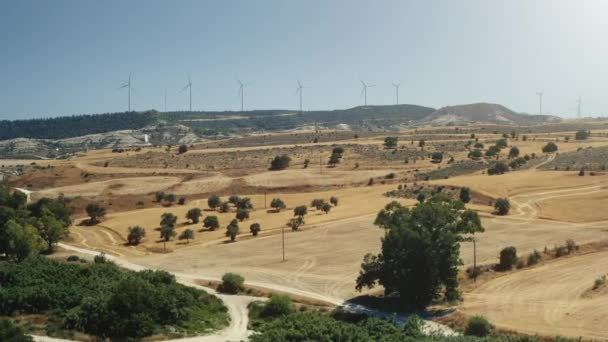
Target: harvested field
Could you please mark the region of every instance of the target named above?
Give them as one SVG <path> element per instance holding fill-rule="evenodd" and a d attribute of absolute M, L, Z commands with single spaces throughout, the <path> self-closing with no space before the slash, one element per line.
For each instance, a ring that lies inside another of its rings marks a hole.
<path fill-rule="evenodd" d="M 604 324 L 608 306 L 608 296 L 595 296 L 587 299 L 582 295 L 592 287 L 595 279 L 608 271 L 608 252 L 598 252 L 559 260 L 537 267 L 503 276 L 490 281 L 464 296 L 462 307 L 464 312 L 473 315 L 483 315 L 500 328 L 519 331 L 526 333 L 553 336 L 558 335 L 577 338 L 605 340 L 608 335 L 608 326 Z"/>
<path fill-rule="evenodd" d="M 324 168 L 321 175 L 318 169 L 308 168 L 310 169 L 301 169 L 278 171 L 271 171 L 244 177 L 245 182 L 251 186 L 270 188 L 283 188 L 309 186 L 324 186 L 341 185 L 362 183 L 366 184 L 370 178 L 383 177 L 395 171 L 393 170 L 371 170 L 347 171 L 338 169 Z"/>
<path fill-rule="evenodd" d="M 571 222 L 578 222 L 582 223 L 587 222 L 608 221 L 608 211 L 599 209 L 597 205 L 605 205 L 608 201 L 608 187 L 603 186 L 595 189 L 587 189 L 581 193 L 559 198 L 552 198 L 544 200 L 540 200 L 537 204 L 539 208 L 539 217 L 560 221 Z"/>

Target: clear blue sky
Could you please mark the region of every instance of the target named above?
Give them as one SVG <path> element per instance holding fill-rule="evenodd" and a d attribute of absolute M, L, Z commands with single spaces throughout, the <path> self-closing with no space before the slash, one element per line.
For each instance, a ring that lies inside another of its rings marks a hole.
<path fill-rule="evenodd" d="M 0 4 L 0 119 L 8 119 L 122 111 L 127 108 L 127 93 L 116 89 L 133 73 L 133 85 L 137 92 L 131 100 L 134 110 L 162 109 L 165 90 L 170 111 L 188 108 L 187 93 L 179 93 L 190 74 L 193 82 L 193 108 L 199 110 L 235 110 L 239 108 L 236 78 L 254 83 L 246 91 L 245 109 L 297 108 L 296 79 L 305 84 L 304 107 L 309 110 L 353 107 L 362 103 L 359 79 L 377 85 L 369 90 L 369 104 L 393 104 L 395 95 L 390 82 L 402 82 L 400 102 L 436 107 L 482 101 L 500 103 L 517 111 L 538 113 L 537 91 L 544 90 L 544 112 L 573 116 L 576 97 L 583 96 L 583 113 L 608 113 L 608 1 L 515 0 L 439 1 L 280 0 L 238 1 L 172 1 L 2 0 Z"/>

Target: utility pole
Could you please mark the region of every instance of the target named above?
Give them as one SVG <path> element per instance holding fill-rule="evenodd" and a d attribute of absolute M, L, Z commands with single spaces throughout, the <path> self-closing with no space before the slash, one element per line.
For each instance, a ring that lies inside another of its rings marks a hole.
<path fill-rule="evenodd" d="M 322 174 L 322 159 L 321 150 L 320 153 L 319 158 L 320 162 L 319 166 L 320 168 L 320 174 Z"/>
<path fill-rule="evenodd" d="M 284 263 L 285 259 L 285 246 L 284 231 L 284 227 L 281 227 L 282 233 L 282 260 Z"/>
<path fill-rule="evenodd" d="M 476 240 L 473 236 L 474 255 L 474 266 L 473 270 L 474 274 L 474 280 L 476 283 L 477 274 L 476 257 Z"/>
<path fill-rule="evenodd" d="M 267 191 L 265 191 L 264 194 L 264 208 L 267 209 Z"/>

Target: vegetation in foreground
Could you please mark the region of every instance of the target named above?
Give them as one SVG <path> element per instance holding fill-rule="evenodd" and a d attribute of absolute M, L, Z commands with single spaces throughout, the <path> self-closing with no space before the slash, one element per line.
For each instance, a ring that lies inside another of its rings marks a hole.
<path fill-rule="evenodd" d="M 49 316 L 49 321 L 59 324 L 56 328 L 69 336 L 69 331 L 79 331 L 101 338 L 138 338 L 158 334 L 181 336 L 207 333 L 227 325 L 229 319 L 226 308 L 218 298 L 199 290 L 176 283 L 174 276 L 169 273 L 149 270 L 139 272 L 123 271 L 102 257 L 96 258 L 96 263 L 88 265 L 60 262 L 41 257 L 32 257 L 20 263 L 8 262 L 0 262 L 0 316 L 12 316 L 18 314 L 44 314 Z M 47 327 L 47 332 L 52 332 L 51 327 Z"/>

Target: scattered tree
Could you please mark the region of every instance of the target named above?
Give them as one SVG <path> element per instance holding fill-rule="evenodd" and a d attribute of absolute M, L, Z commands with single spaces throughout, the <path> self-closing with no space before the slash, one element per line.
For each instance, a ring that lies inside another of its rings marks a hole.
<path fill-rule="evenodd" d="M 174 226 L 168 225 L 162 225 L 160 229 L 160 236 L 163 241 L 167 242 L 171 240 L 171 238 L 175 236 L 176 235 L 175 228 Z"/>
<path fill-rule="evenodd" d="M 323 199 L 313 199 L 310 206 L 316 208 L 314 209 L 320 210 L 325 202 Z"/>
<path fill-rule="evenodd" d="M 208 229 L 212 231 L 218 229 L 220 225 L 219 222 L 218 218 L 219 217 L 211 215 L 213 216 L 207 216 L 203 221 L 203 226 Z"/>
<path fill-rule="evenodd" d="M 164 200 L 165 193 L 161 191 L 157 191 L 156 193 L 155 191 L 155 201 L 158 203 L 162 202 L 163 198 Z"/>
<path fill-rule="evenodd" d="M 178 204 L 180 205 L 184 205 L 186 202 L 186 197 L 184 196 L 180 196 L 178 200 Z"/>
<path fill-rule="evenodd" d="M 145 229 L 138 225 L 136 225 L 128 228 L 128 234 L 127 238 L 128 244 L 134 246 L 134 245 L 138 245 L 145 236 L 146 234 Z"/>
<path fill-rule="evenodd" d="M 503 138 L 496 141 L 495 146 L 499 148 L 500 149 L 506 148 L 508 145 L 507 140 Z"/>
<path fill-rule="evenodd" d="M 433 152 L 431 156 L 432 162 L 435 163 L 440 163 L 442 161 L 443 157 L 443 153 L 441 152 Z"/>
<path fill-rule="evenodd" d="M 512 146 L 510 150 L 508 156 L 509 159 L 516 158 L 518 157 L 520 153 L 519 149 L 515 146 Z"/>
<path fill-rule="evenodd" d="M 179 236 L 179 240 L 186 240 L 188 244 L 189 242 L 190 239 L 194 239 L 194 234 L 193 230 L 189 229 L 185 229 Z"/>
<path fill-rule="evenodd" d="M 508 199 L 502 198 L 498 198 L 500 199 L 497 199 L 494 205 L 497 214 L 503 216 L 503 215 L 507 215 L 510 209 L 510 203 Z"/>
<path fill-rule="evenodd" d="M 590 135 L 590 131 L 580 130 L 576 132 L 575 136 L 575 140 L 587 140 Z"/>
<path fill-rule="evenodd" d="M 261 230 L 261 225 L 258 223 L 254 223 L 250 225 L 250 231 L 253 236 L 257 236 L 258 234 Z"/>
<path fill-rule="evenodd" d="M 542 152 L 547 153 L 552 153 L 557 151 L 558 150 L 558 146 L 553 142 L 549 142 L 542 148 Z"/>
<path fill-rule="evenodd" d="M 188 150 L 188 146 L 184 144 L 183 144 L 178 147 L 178 153 L 181 154 L 186 153 Z"/>
<path fill-rule="evenodd" d="M 294 216 L 303 216 L 307 214 L 307 208 L 305 205 L 301 205 L 294 208 Z"/>
<path fill-rule="evenodd" d="M 500 161 L 498 161 L 492 165 L 488 168 L 487 173 L 489 175 L 498 175 L 503 174 L 509 171 L 509 167 L 504 162 Z"/>
<path fill-rule="evenodd" d="M 43 242 L 38 234 L 38 231 L 33 226 L 28 224 L 22 225 L 13 220 L 9 220 L 4 228 L 4 233 L 9 242 L 5 250 L 6 255 L 13 260 L 20 262 L 29 257 L 34 256 L 41 252 L 44 248 Z"/>
<path fill-rule="evenodd" d="M 239 231 L 238 221 L 235 219 L 233 219 L 227 227 L 226 236 L 229 237 L 230 237 L 231 242 L 234 242 Z"/>
<path fill-rule="evenodd" d="M 304 216 L 297 216 L 295 217 L 290 219 L 288 223 L 288 226 L 292 228 L 293 231 L 297 231 L 301 225 L 302 226 L 305 223 L 303 217 Z"/>
<path fill-rule="evenodd" d="M 276 212 L 280 212 L 280 210 L 286 208 L 286 206 L 284 202 L 279 198 L 273 198 L 271 202 L 270 206 L 276 210 Z"/>
<path fill-rule="evenodd" d="M 238 209 L 242 209 L 249 210 L 253 209 L 253 205 L 250 198 L 246 197 L 242 197 L 244 198 L 239 198 L 235 205 Z"/>
<path fill-rule="evenodd" d="M 209 197 L 207 201 L 209 209 L 215 209 L 219 207 L 222 203 L 221 198 L 218 196 L 214 194 Z"/>
<path fill-rule="evenodd" d="M 516 248 L 512 246 L 508 246 L 510 247 L 506 247 L 501 250 L 500 255 L 499 268 L 504 271 L 511 270 L 513 266 L 518 261 Z"/>
<path fill-rule="evenodd" d="M 325 211 L 325 214 L 328 214 L 332 208 L 331 204 L 329 203 L 324 203 L 321 208 L 324 213 Z"/>
<path fill-rule="evenodd" d="M 46 208 L 43 208 L 42 213 L 42 217 L 38 221 L 36 226 L 38 230 L 40 236 L 47 244 L 47 249 L 49 252 L 53 252 L 53 247 L 59 240 L 68 236 L 69 234 L 69 229 L 62 220 L 56 218 L 51 211 Z"/>
<path fill-rule="evenodd" d="M 95 203 L 91 203 L 86 206 L 85 210 L 86 210 L 88 216 L 90 217 L 89 222 L 91 224 L 95 224 L 99 223 L 101 219 L 105 216 L 106 212 L 105 208 L 102 207 Z"/>
<path fill-rule="evenodd" d="M 465 203 L 469 203 L 471 199 L 471 192 L 470 188 L 466 187 L 464 187 L 460 189 L 459 197 L 462 202 Z"/>
<path fill-rule="evenodd" d="M 202 216 L 202 212 L 200 208 L 192 208 L 187 212 L 186 216 L 190 221 L 191 219 L 192 224 L 194 224 L 198 223 L 201 216 Z"/>
<path fill-rule="evenodd" d="M 226 213 L 230 211 L 230 203 L 228 202 L 224 202 L 220 205 L 219 210 L 222 213 Z"/>
<path fill-rule="evenodd" d="M 469 153 L 468 156 L 470 158 L 475 160 L 480 159 L 483 155 L 481 150 L 479 149 L 475 149 Z"/>
<path fill-rule="evenodd" d="M 337 207 L 338 205 L 339 199 L 337 197 L 333 196 L 331 197 L 330 198 L 330 202 L 332 205 Z"/>
<path fill-rule="evenodd" d="M 168 226 L 175 227 L 177 221 L 177 217 L 172 213 L 168 212 L 166 212 L 161 215 L 160 227 L 161 226 Z"/>
<path fill-rule="evenodd" d="M 235 206 L 237 206 L 237 205 L 241 199 L 239 196 L 235 195 L 231 195 L 228 200 L 229 203 Z"/>
<path fill-rule="evenodd" d="M 397 145 L 398 141 L 398 137 L 386 137 L 384 140 L 384 144 L 385 148 L 395 148 Z"/>
<path fill-rule="evenodd" d="M 420 192 L 417 196 L 416 198 L 419 203 L 423 203 L 425 201 L 425 197 L 424 193 Z"/>
<path fill-rule="evenodd" d="M 245 209 L 238 208 L 236 212 L 236 219 L 242 222 L 250 217 L 249 211 Z"/>
<path fill-rule="evenodd" d="M 271 162 L 270 170 L 281 170 L 285 169 L 290 166 L 289 165 L 291 161 L 290 157 L 284 154 L 280 156 L 275 156 L 275 157 Z"/>

